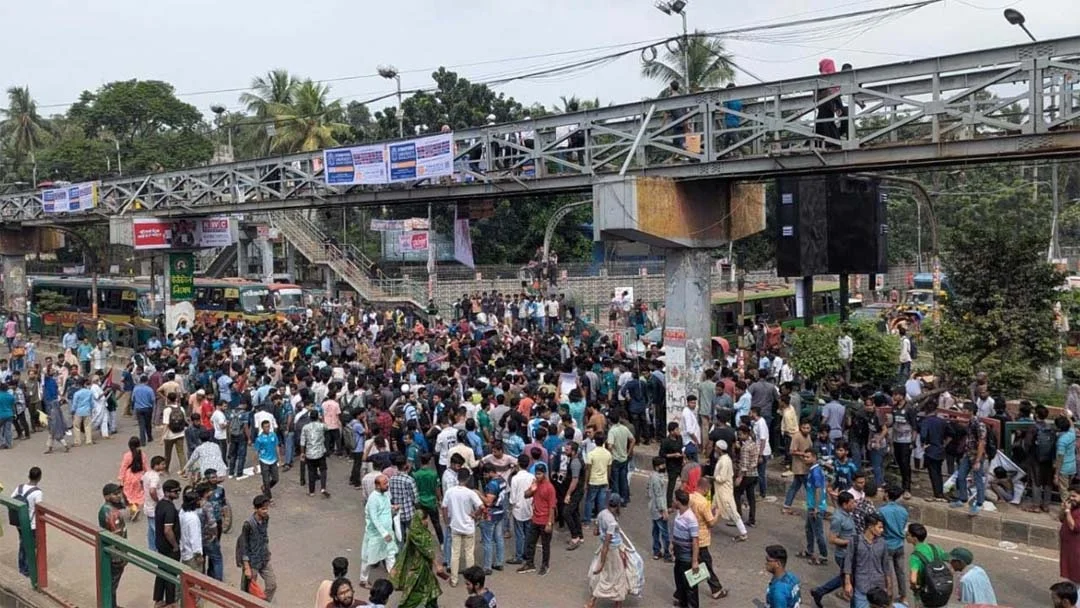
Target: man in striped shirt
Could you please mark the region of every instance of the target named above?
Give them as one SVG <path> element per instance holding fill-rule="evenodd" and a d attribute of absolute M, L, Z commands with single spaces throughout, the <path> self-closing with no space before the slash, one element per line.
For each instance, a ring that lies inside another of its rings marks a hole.
<path fill-rule="evenodd" d="M 674 503 L 678 513 L 673 523 L 671 540 L 674 550 L 675 562 L 674 566 L 675 598 L 680 608 L 699 608 L 698 586 L 689 586 L 686 576 L 687 570 L 693 570 L 696 574 L 699 568 L 698 559 L 699 555 L 698 540 L 700 532 L 697 518 L 690 508 L 690 497 L 683 489 L 677 489 L 673 495 Z"/>

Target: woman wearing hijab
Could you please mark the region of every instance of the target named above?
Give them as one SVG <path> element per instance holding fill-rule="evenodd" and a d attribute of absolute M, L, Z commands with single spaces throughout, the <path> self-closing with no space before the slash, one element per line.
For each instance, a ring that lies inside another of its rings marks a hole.
<path fill-rule="evenodd" d="M 597 516 L 597 524 L 600 531 L 601 543 L 591 564 L 589 573 L 590 599 L 585 608 L 595 608 L 598 599 L 613 600 L 615 608 L 621 608 L 623 602 L 631 590 L 630 567 L 623 536 L 617 518 L 623 502 L 619 494 L 611 494 L 608 501 L 608 507 Z"/>
<path fill-rule="evenodd" d="M 437 578 L 444 572 L 441 562 L 441 552 L 431 529 L 429 517 L 426 511 L 420 509 L 412 520 L 402 550 L 397 557 L 397 562 L 391 574 L 391 582 L 402 594 L 398 608 L 436 608 L 441 591 Z"/>

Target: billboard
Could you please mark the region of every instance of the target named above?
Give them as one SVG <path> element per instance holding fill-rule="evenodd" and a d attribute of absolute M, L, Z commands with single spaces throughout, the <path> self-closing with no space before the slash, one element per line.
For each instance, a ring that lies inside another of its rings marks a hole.
<path fill-rule="evenodd" d="M 332 149 L 323 151 L 324 179 L 327 185 L 340 186 L 384 184 L 453 175 L 454 147 L 452 132 L 390 143 Z"/>
<path fill-rule="evenodd" d="M 213 216 L 204 218 L 185 218 L 181 219 L 163 218 L 132 218 L 133 247 L 137 250 L 213 248 L 227 246 L 233 243 L 230 217 L 224 216 Z"/>
<path fill-rule="evenodd" d="M 429 247 L 429 235 L 428 231 L 404 231 L 399 234 L 399 251 L 404 252 L 416 252 L 427 251 Z"/>
<path fill-rule="evenodd" d="M 60 188 L 43 189 L 41 193 L 42 211 L 47 214 L 64 212 L 71 213 L 86 211 L 94 208 L 98 201 L 99 181 L 68 185 Z"/>

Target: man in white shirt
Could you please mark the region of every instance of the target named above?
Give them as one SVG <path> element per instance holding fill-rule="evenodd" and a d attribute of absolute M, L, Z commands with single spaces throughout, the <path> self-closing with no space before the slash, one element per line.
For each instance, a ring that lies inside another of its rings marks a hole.
<path fill-rule="evenodd" d="M 457 443 L 457 429 L 452 426 L 448 425 L 437 434 L 434 450 L 438 456 L 439 473 L 441 474 L 449 464 L 450 451 Z"/>
<path fill-rule="evenodd" d="M 11 494 L 12 498 L 20 497 L 27 503 L 29 520 L 31 531 L 36 530 L 36 507 L 43 499 L 43 493 L 39 486 L 43 472 L 39 467 L 35 466 L 29 469 L 28 476 L 28 482 L 17 486 Z M 28 556 L 20 535 L 17 560 L 19 572 L 24 576 L 30 576 Z"/>
<path fill-rule="evenodd" d="M 458 485 L 449 489 L 443 497 L 442 504 L 443 515 L 449 523 L 451 537 L 450 582 L 451 587 L 457 587 L 463 559 L 465 569 L 475 564 L 475 518 L 484 503 L 476 492 L 469 487 L 471 483 L 471 474 L 467 468 L 458 470 Z"/>
<path fill-rule="evenodd" d="M 992 416 L 994 412 L 995 400 L 989 394 L 988 384 L 979 384 L 977 387 L 977 397 L 976 401 L 977 411 L 977 415 L 984 418 Z"/>
<path fill-rule="evenodd" d="M 697 408 L 697 398 L 694 394 L 686 396 L 686 404 L 682 412 L 682 437 L 684 446 L 689 443 L 693 443 L 697 446 L 701 446 L 701 430 Z"/>
<path fill-rule="evenodd" d="M 903 382 L 910 377 L 912 361 L 911 352 L 911 344 L 910 339 L 906 334 L 906 329 L 901 326 L 898 330 L 900 341 L 899 366 L 898 377 L 899 375 L 899 382 Z"/>
<path fill-rule="evenodd" d="M 202 541 L 202 528 L 200 516 L 200 500 L 198 494 L 190 489 L 183 497 L 183 502 L 179 516 L 180 532 L 180 556 L 181 562 L 199 572 L 203 571 L 204 561 Z"/>
<path fill-rule="evenodd" d="M 853 353 L 853 340 L 850 335 L 847 327 L 845 324 L 841 329 L 841 335 L 838 339 L 838 353 L 840 361 L 844 371 L 845 382 L 850 382 L 851 364 Z"/>
<path fill-rule="evenodd" d="M 760 407 L 753 406 L 750 411 L 750 416 L 753 434 L 758 443 L 760 457 L 758 465 L 759 487 L 759 493 L 762 499 L 766 498 L 766 469 L 768 461 L 771 456 L 770 435 L 767 421 L 761 415 Z"/>
<path fill-rule="evenodd" d="M 515 538 L 515 551 L 514 558 L 505 562 L 511 565 L 519 565 L 523 563 L 527 536 L 532 516 L 532 499 L 525 496 L 526 491 L 530 488 L 535 480 L 535 476 L 527 470 L 531 461 L 529 456 L 523 454 L 518 457 L 518 469 L 512 476 L 510 481 L 509 498 Z"/>

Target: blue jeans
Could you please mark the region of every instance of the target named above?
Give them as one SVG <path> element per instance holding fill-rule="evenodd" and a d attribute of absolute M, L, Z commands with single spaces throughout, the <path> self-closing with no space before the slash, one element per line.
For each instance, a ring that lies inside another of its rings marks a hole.
<path fill-rule="evenodd" d="M 802 489 L 806 481 L 806 474 L 795 474 L 792 479 L 785 496 L 784 507 L 791 507 L 796 496 L 799 490 Z"/>
<path fill-rule="evenodd" d="M 292 466 L 295 458 L 295 432 L 291 431 L 285 433 L 283 442 L 284 446 L 284 454 L 283 465 Z"/>
<path fill-rule="evenodd" d="M 869 603 L 865 594 L 857 590 L 853 590 L 853 596 L 851 602 L 851 608 L 871 608 Z"/>
<path fill-rule="evenodd" d="M 850 455 L 850 459 L 856 466 L 859 471 L 863 470 L 863 462 L 866 450 L 865 446 L 852 440 L 849 444 Z"/>
<path fill-rule="evenodd" d="M 980 507 L 983 505 L 985 494 L 985 461 L 978 471 L 974 471 L 971 456 L 965 455 L 960 461 L 957 469 L 956 488 L 957 497 L 961 502 L 965 502 L 969 499 L 969 494 L 967 486 L 967 476 L 970 471 L 973 475 L 976 492 L 975 506 Z"/>
<path fill-rule="evenodd" d="M 818 549 L 818 555 L 826 559 L 828 555 L 828 549 L 824 532 L 824 521 L 823 513 L 816 512 L 812 515 L 808 513 L 805 520 L 806 552 L 812 555 L 814 554 L 814 544 L 816 539 Z"/>
<path fill-rule="evenodd" d="M 447 527 L 444 535 L 443 548 L 443 564 L 449 567 L 452 552 L 452 533 L 449 527 L 449 521 L 446 524 Z"/>
<path fill-rule="evenodd" d="M 883 487 L 884 481 L 884 469 L 885 449 L 868 449 L 868 454 L 874 479 L 875 486 L 879 488 Z"/>
<path fill-rule="evenodd" d="M 628 479 L 629 469 L 629 460 L 621 462 L 613 460 L 611 468 L 611 473 L 610 488 L 611 492 L 618 494 L 623 500 L 625 504 L 630 498 L 629 493 L 630 491 Z M 606 508 L 606 503 L 602 508 Z"/>
<path fill-rule="evenodd" d="M 670 549 L 670 543 L 668 525 L 668 521 L 662 518 L 652 519 L 652 552 L 653 556 L 660 555 L 665 559 L 669 559 L 672 557 Z"/>
<path fill-rule="evenodd" d="M 9 417 L 7 418 L 0 419 L 0 446 L 11 449 L 13 441 L 12 431 L 13 427 L 13 418 Z"/>
<path fill-rule="evenodd" d="M 203 542 L 204 555 L 206 560 L 207 576 L 219 581 L 223 581 L 223 559 L 220 542 L 221 541 Z"/>
<path fill-rule="evenodd" d="M 156 542 L 155 521 L 154 517 L 146 517 L 147 527 L 147 545 L 150 551 L 157 552 Z"/>
<path fill-rule="evenodd" d="M 771 458 L 771 456 L 763 456 L 757 466 L 759 489 L 759 493 L 762 498 L 766 498 L 767 481 L 766 474 L 766 470 L 768 462 Z"/>
<path fill-rule="evenodd" d="M 842 574 L 844 561 L 844 558 L 840 557 L 835 557 L 835 562 L 840 569 L 840 572 L 835 576 L 827 581 L 819 587 L 811 591 L 816 592 L 818 596 L 823 597 L 833 592 L 842 588 L 844 579 Z"/>
<path fill-rule="evenodd" d="M 524 561 L 524 557 L 527 538 L 531 524 L 529 520 L 521 521 L 514 519 L 513 522 L 514 527 L 515 549 L 515 561 Z M 449 533 L 446 538 L 449 538 Z"/>
<path fill-rule="evenodd" d="M 246 456 L 248 444 L 246 439 L 242 437 L 238 439 L 230 438 L 229 443 L 229 450 L 227 468 L 229 474 L 238 477 L 243 475 L 246 462 Z"/>
<path fill-rule="evenodd" d="M 19 540 L 17 560 L 19 573 L 29 578 L 29 570 L 27 558 L 27 553 L 20 534 Z M 15 533 L 18 533 L 17 528 Z"/>
<path fill-rule="evenodd" d="M 139 437 L 140 441 L 144 446 L 153 441 L 152 428 L 152 409 L 136 409 L 135 414 L 137 419 L 139 430 Z"/>
<path fill-rule="evenodd" d="M 591 523 L 594 516 L 607 507 L 609 491 L 607 486 L 593 485 L 588 485 L 586 492 L 583 520 L 586 524 Z"/>
<path fill-rule="evenodd" d="M 506 523 L 506 515 L 500 515 L 489 521 L 480 521 L 480 527 L 482 543 L 482 560 L 481 565 L 483 569 L 490 570 L 493 565 L 502 566 L 505 558 L 504 532 Z"/>

